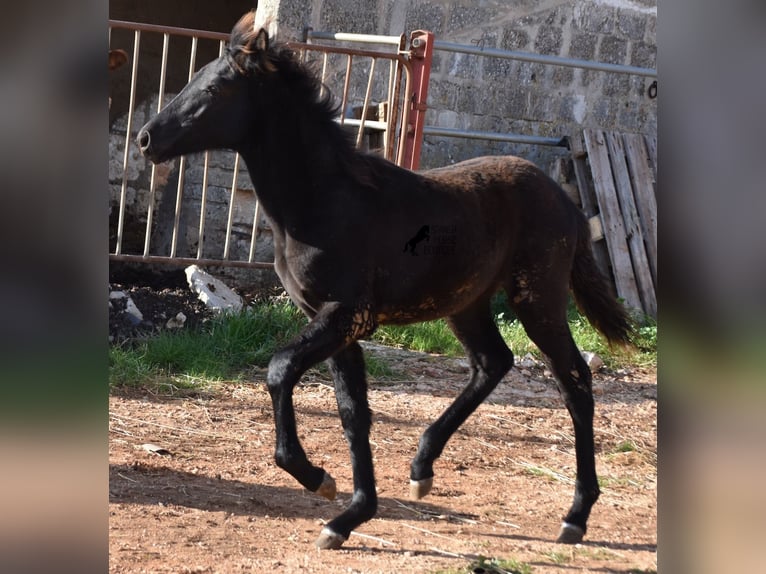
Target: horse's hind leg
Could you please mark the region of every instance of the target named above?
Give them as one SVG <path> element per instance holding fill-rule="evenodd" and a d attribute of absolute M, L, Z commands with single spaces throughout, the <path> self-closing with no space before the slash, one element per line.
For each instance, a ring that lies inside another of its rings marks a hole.
<path fill-rule="evenodd" d="M 331 549 L 340 547 L 354 528 L 373 517 L 377 508 L 377 500 L 372 455 L 369 443 L 369 435 L 371 424 L 371 416 L 367 398 L 367 388 L 362 350 L 356 342 L 326 361 L 334 377 L 336 398 L 345 436 L 350 448 L 354 485 L 352 501 L 346 510 L 327 524 L 316 543 L 320 548 Z"/>
<path fill-rule="evenodd" d="M 421 437 L 418 449 L 411 465 L 411 497 L 420 499 L 430 491 L 433 481 L 433 463 L 440 455 L 449 438 L 468 417 L 486 398 L 513 365 L 513 355 L 503 340 L 491 316 L 488 300 L 483 300 L 467 310 L 448 319 L 449 325 L 466 350 L 471 367 L 471 379 L 464 390 L 438 419 L 426 429 Z"/>
<path fill-rule="evenodd" d="M 592 507 L 600 494 L 595 467 L 593 424 L 594 406 L 591 384 L 591 373 L 574 342 L 566 318 L 567 294 L 565 281 L 541 281 L 534 285 L 524 285 L 524 290 L 508 289 L 509 300 L 530 338 L 547 357 L 574 426 L 577 471 L 573 504 L 564 519 L 557 542 L 568 543 L 579 543 L 586 532 L 586 524 Z"/>

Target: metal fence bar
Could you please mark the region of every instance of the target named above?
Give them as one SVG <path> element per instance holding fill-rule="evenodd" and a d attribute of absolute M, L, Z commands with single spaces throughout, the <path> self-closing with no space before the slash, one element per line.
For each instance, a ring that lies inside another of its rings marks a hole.
<path fill-rule="evenodd" d="M 441 41 L 434 41 L 435 50 L 501 58 L 536 63 L 616 73 L 642 76 L 656 78 L 658 73 L 656 69 L 576 59 L 557 56 L 518 51 L 513 51 Z"/>
<path fill-rule="evenodd" d="M 454 128 L 445 128 L 434 126 L 424 126 L 423 135 L 472 139 L 480 139 L 484 140 L 537 145 L 542 145 L 564 147 L 568 146 L 566 137 L 555 138 L 517 134 L 492 132 L 474 131 L 461 130 Z"/>
<path fill-rule="evenodd" d="M 365 125 L 369 108 L 371 94 L 374 77 L 375 65 L 378 58 L 372 58 L 371 61 L 366 91 L 361 114 L 361 119 L 357 135 L 356 143 L 356 147 L 361 147 L 362 141 L 364 135 Z"/>
<path fill-rule="evenodd" d="M 179 171 L 173 230 L 170 257 L 176 257 L 178 235 L 182 205 L 186 162 L 186 156 L 181 156 L 179 162 Z M 198 41 L 197 37 L 193 35 L 191 45 L 188 79 L 190 82 L 194 75 L 194 71 L 196 60 Z"/>
<path fill-rule="evenodd" d="M 326 88 L 325 82 L 326 82 L 327 71 L 329 54 L 325 51 L 323 54 L 322 61 L 321 82 L 320 95 L 319 93 L 320 98 L 323 98 L 325 94 Z"/>
<path fill-rule="evenodd" d="M 385 157 L 393 161 L 395 157 L 394 148 L 396 144 L 396 133 L 397 119 L 399 115 L 400 95 L 402 87 L 402 73 L 404 66 L 395 65 L 392 59 L 391 64 L 389 95 L 389 108 L 387 112 L 386 120 L 388 124 L 388 128 L 385 135 L 386 139 Z M 406 38 L 405 34 L 401 34 L 399 43 L 397 49 L 397 54 L 405 54 L 404 50 L 406 45 Z M 404 69 L 407 80 L 408 82 L 410 75 L 410 68 Z M 406 123 L 402 117 L 401 129 L 406 129 Z M 403 139 L 400 132 L 399 140 Z M 406 102 L 400 102 L 406 107 Z M 405 90 L 405 94 L 410 93 Z"/>
<path fill-rule="evenodd" d="M 117 28 L 157 33 L 169 33 L 178 36 L 196 37 L 202 39 L 208 39 L 228 41 L 231 34 L 201 30 L 160 25 L 114 20 L 107 21 L 110 28 Z"/>
<path fill-rule="evenodd" d="M 248 268 L 263 269 L 273 269 L 273 262 L 251 262 L 243 260 L 229 260 L 209 258 L 202 258 L 177 256 L 173 258 L 165 256 L 152 255 L 145 257 L 141 255 L 119 254 L 110 254 L 110 259 L 117 261 L 133 262 L 140 263 L 159 263 L 164 264 L 187 265 L 195 264 L 197 265 Z"/>
<path fill-rule="evenodd" d="M 131 136 L 133 117 L 133 110 L 135 102 L 136 83 L 141 33 L 139 29 L 134 32 L 134 44 L 133 59 L 131 75 L 131 86 L 129 102 L 129 109 L 127 121 L 127 134 L 123 159 L 123 173 L 120 196 L 120 204 L 118 216 L 118 223 L 115 253 L 119 254 L 121 251 L 124 226 L 124 219 L 126 203 L 127 189 L 127 170 L 131 140 Z"/>
<path fill-rule="evenodd" d="M 350 86 L 350 79 L 353 62 L 353 54 L 347 54 L 347 65 L 342 96 L 341 111 L 340 121 L 341 125 L 344 125 L 346 117 L 346 109 L 348 102 L 348 94 Z"/>
<path fill-rule="evenodd" d="M 230 197 L 224 248 L 223 259 L 228 261 L 230 252 L 230 242 L 233 220 L 234 207 L 237 189 L 238 174 L 239 170 L 240 155 L 237 153 L 235 156 Z"/>
<path fill-rule="evenodd" d="M 343 42 L 366 43 L 394 45 L 400 45 L 401 36 L 375 35 L 335 32 L 315 31 L 309 27 L 304 30 L 304 37 L 306 41 L 314 39 L 331 40 Z"/>
<path fill-rule="evenodd" d="M 253 262 L 256 247 L 258 226 L 259 224 L 259 219 L 260 203 L 256 197 L 256 202 L 254 212 L 252 230 L 248 262 Z"/>
<path fill-rule="evenodd" d="M 204 235 L 206 219 L 209 167 L 210 151 L 204 151 L 203 176 L 200 204 L 200 218 L 198 236 L 197 260 L 202 258 L 204 242 Z M 222 56 L 226 45 L 224 40 L 219 40 L 219 57 Z"/>
<path fill-rule="evenodd" d="M 151 168 L 150 188 L 149 191 L 150 196 L 147 213 L 147 220 L 144 247 L 144 255 L 148 257 L 150 249 L 151 235 L 155 200 L 156 196 L 156 164 L 152 163 Z M 160 75 L 160 83 L 158 93 L 158 101 L 157 114 L 161 111 L 163 102 L 166 78 L 168 50 L 169 46 L 169 33 L 163 34 L 163 48 Z"/>

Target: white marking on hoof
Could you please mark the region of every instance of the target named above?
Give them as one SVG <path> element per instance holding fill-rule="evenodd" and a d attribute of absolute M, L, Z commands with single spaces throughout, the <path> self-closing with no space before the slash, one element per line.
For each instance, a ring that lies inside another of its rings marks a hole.
<path fill-rule="evenodd" d="M 433 477 L 428 478 L 420 480 L 410 480 L 410 497 L 413 499 L 418 500 L 426 496 L 431 491 L 433 484 Z"/>
<path fill-rule="evenodd" d="M 325 472 L 324 477 L 322 483 L 319 487 L 315 492 L 319 495 L 331 501 L 335 499 L 337 493 L 336 482 L 329 474 Z"/>
<path fill-rule="evenodd" d="M 339 549 L 347 539 L 347 538 L 335 532 L 326 526 L 321 532 L 320 535 L 316 541 L 316 546 L 321 549 L 330 550 Z"/>
<path fill-rule="evenodd" d="M 562 522 L 561 530 L 560 531 L 556 543 L 575 544 L 582 542 L 585 532 L 581 527 L 570 523 Z"/>

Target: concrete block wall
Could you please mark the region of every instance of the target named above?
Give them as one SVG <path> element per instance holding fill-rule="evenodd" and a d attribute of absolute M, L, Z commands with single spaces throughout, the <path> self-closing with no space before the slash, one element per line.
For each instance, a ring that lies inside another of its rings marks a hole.
<path fill-rule="evenodd" d="M 525 0 L 514 2 L 495 0 L 261 0 L 260 6 L 276 15 L 281 40 L 297 39 L 306 24 L 317 30 L 399 35 L 417 29 L 431 30 L 438 40 L 643 67 L 656 68 L 657 0 Z M 656 137 L 657 123 L 656 99 L 648 98 L 649 78 L 504 60 L 495 58 L 437 51 L 431 76 L 427 125 L 460 129 L 558 137 L 575 133 L 585 127 L 644 133 Z M 544 164 L 562 154 L 560 150 L 531 146 L 428 136 L 424 143 L 421 164 L 423 168 L 445 165 L 482 154 L 514 153 Z"/>

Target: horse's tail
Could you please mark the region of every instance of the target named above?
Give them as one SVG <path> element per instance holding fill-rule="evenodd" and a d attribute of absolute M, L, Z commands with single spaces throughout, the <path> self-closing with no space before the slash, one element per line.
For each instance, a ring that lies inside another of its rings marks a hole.
<path fill-rule="evenodd" d="M 604 335 L 609 342 L 621 345 L 630 345 L 634 329 L 632 320 L 627 312 L 614 295 L 610 284 L 602 274 L 595 261 L 591 245 L 590 230 L 586 219 L 580 215 L 578 219 L 578 231 L 574 262 L 571 277 L 571 284 L 576 304 L 580 310 L 594 327 Z"/>

